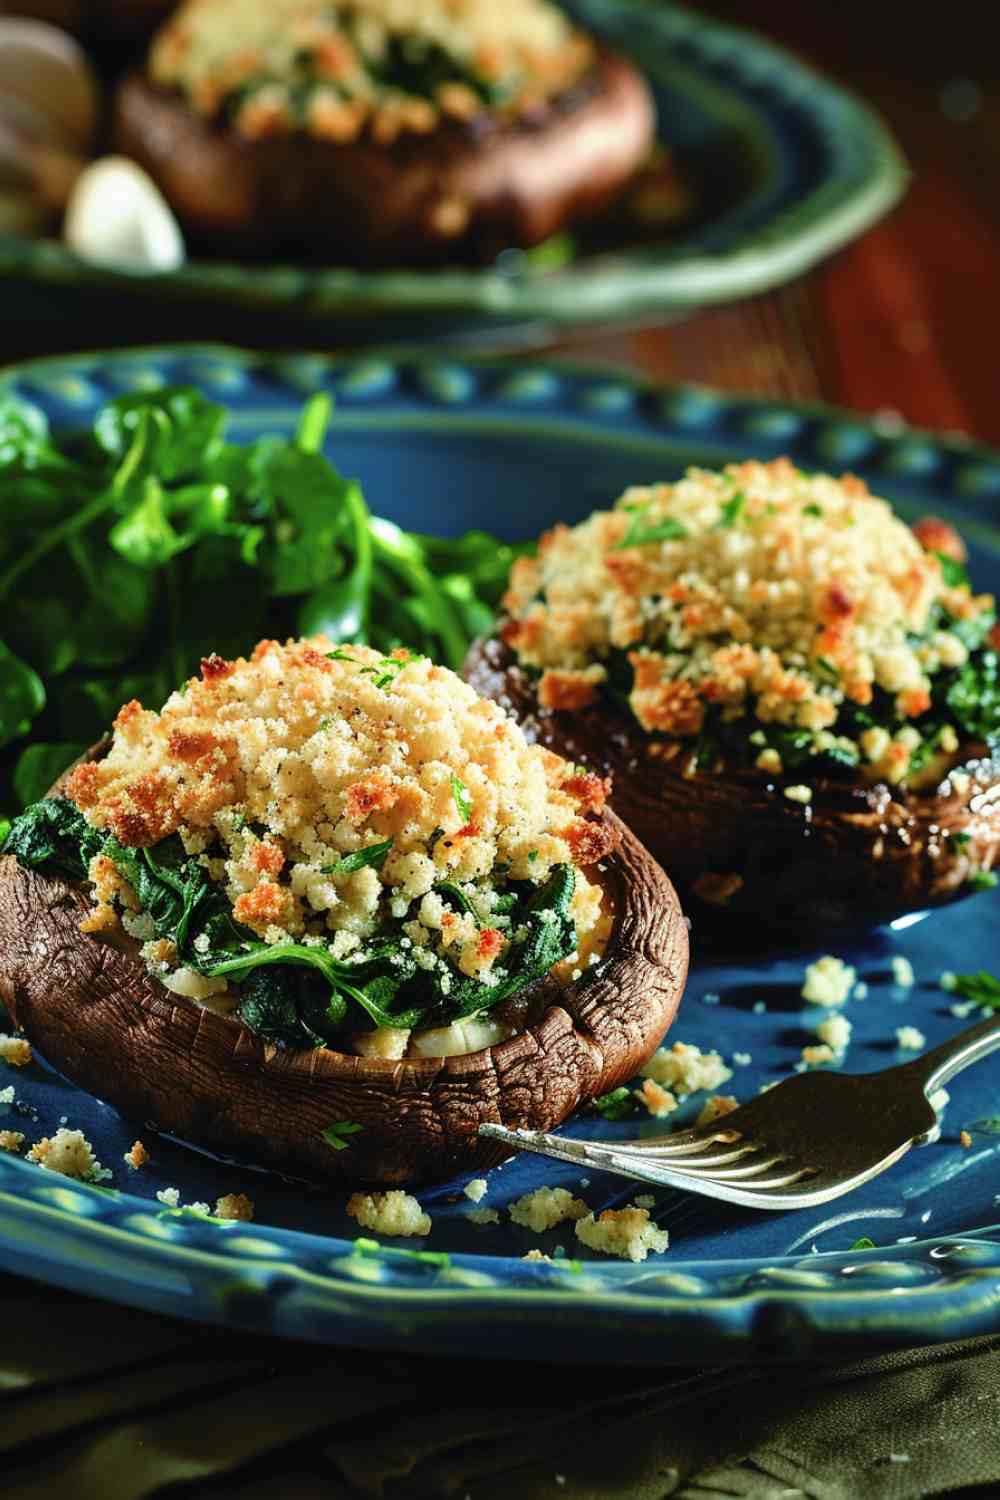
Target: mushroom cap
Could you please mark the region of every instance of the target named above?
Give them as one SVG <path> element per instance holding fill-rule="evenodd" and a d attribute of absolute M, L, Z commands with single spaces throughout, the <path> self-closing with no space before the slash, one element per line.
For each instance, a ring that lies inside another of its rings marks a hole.
<path fill-rule="evenodd" d="M 656 1048 L 675 1016 L 687 976 L 688 933 L 675 891 L 662 870 L 612 812 L 604 812 L 619 841 L 602 874 L 615 912 L 614 927 L 601 962 L 564 988 L 549 976 L 539 981 L 530 1012 L 540 1018 L 497 1046 L 463 1056 L 388 1061 L 343 1054 L 332 1049 L 288 1050 L 264 1041 L 234 1017 L 217 1014 L 166 990 L 148 972 L 136 941 L 122 932 L 83 935 L 78 925 L 90 906 L 85 887 L 22 868 L 12 856 L 0 857 L 0 998 L 44 1057 L 72 1081 L 138 1119 L 195 1144 L 213 1147 L 287 1174 L 325 1182 L 364 1181 L 394 1185 L 421 1182 L 494 1165 L 508 1153 L 476 1134 L 481 1122 L 501 1123 L 512 1128 L 552 1129 L 582 1103 L 615 1087 L 634 1074 Z M 361 1126 L 338 1152 L 324 1142 L 323 1129 L 345 1120 Z"/>
<path fill-rule="evenodd" d="M 124 80 L 117 99 L 115 131 L 119 149 L 145 167 L 160 186 L 185 229 L 202 242 L 231 252 L 272 253 L 293 246 L 297 255 L 324 254 L 369 265 L 456 259 L 489 260 L 506 247 L 536 245 L 570 222 L 595 215 L 607 206 L 641 163 L 655 139 L 655 111 L 648 85 L 628 61 L 602 50 L 589 77 L 524 120 L 445 123 L 426 135 L 403 136 L 387 148 L 365 138 L 343 145 L 300 134 L 255 142 L 199 116 L 179 94 L 134 73 Z"/>
<path fill-rule="evenodd" d="M 686 908 L 731 931 L 735 920 L 746 919 L 749 931 L 775 931 L 810 942 L 819 932 L 868 928 L 969 893 L 969 876 L 1000 859 L 1000 760 L 978 742 L 960 747 L 967 784 L 946 779 L 936 791 L 920 793 L 854 779 L 808 777 L 812 796 L 807 804 L 787 799 L 780 781 L 748 766 L 685 774 L 685 757 L 662 758 L 660 744 L 631 716 L 599 701 L 579 712 L 552 712 L 539 706 L 534 680 L 503 641 L 496 638 L 475 642 L 463 667 L 467 682 L 515 716 L 528 738 L 612 778 L 614 809 L 678 883 Z"/>

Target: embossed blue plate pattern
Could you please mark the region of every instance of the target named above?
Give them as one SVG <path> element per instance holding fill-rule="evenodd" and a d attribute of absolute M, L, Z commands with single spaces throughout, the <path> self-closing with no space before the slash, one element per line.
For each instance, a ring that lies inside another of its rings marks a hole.
<path fill-rule="evenodd" d="M 459 1180 L 419 1193 L 434 1225 L 425 1241 L 359 1242 L 342 1194 L 313 1190 L 195 1152 L 86 1095 L 37 1062 L 23 1069 L 0 1068 L 0 1092 L 13 1085 L 14 1101 L 0 1108 L 0 1126 L 36 1139 L 65 1121 L 84 1130 L 113 1177 L 102 1189 L 77 1184 L 0 1151 L 0 1252 L 9 1270 L 170 1313 L 334 1342 L 527 1357 L 645 1361 L 783 1357 L 929 1342 L 993 1331 L 1000 1325 L 1000 1058 L 955 1079 L 939 1143 L 911 1152 L 894 1170 L 825 1210 L 759 1215 L 673 1193 L 657 1193 L 653 1217 L 672 1235 L 669 1251 L 634 1266 L 585 1251 L 567 1224 L 539 1238 L 509 1223 L 509 1202 L 543 1183 L 567 1185 L 596 1210 L 630 1201 L 626 1183 L 535 1158 L 514 1160 L 490 1173 L 483 1206 L 498 1210 L 498 1224 L 476 1224 Z M 612 500 L 626 484 L 676 476 L 688 465 L 786 453 L 804 468 L 858 471 L 911 518 L 930 509 L 955 521 L 971 543 L 973 574 L 982 587 L 1000 588 L 1000 455 L 963 441 L 877 425 L 843 413 L 712 394 L 700 389 L 653 390 L 612 374 L 557 366 L 385 357 L 268 359 L 224 349 L 189 347 L 41 362 L 9 371 L 0 383 L 39 404 L 59 428 L 81 425 L 110 394 L 166 383 L 193 382 L 230 406 L 237 439 L 292 429 L 306 394 L 324 388 L 337 398 L 329 451 L 343 470 L 360 478 L 374 509 L 407 526 L 452 534 L 481 524 L 514 539 Z M 865 1072 L 897 1062 L 896 1028 L 914 1024 L 933 1045 L 966 1023 L 937 982 L 942 971 L 995 967 L 1000 896 L 988 892 L 908 926 L 833 949 L 856 968 L 869 993 L 845 1008 L 855 1030 L 846 1066 Z M 792 1069 L 821 1014 L 800 999 L 804 965 L 830 947 L 820 932 L 805 951 L 723 961 L 696 958 L 673 1038 L 721 1050 L 735 1075 L 725 1089 L 744 1099 Z M 185 1205 L 244 1190 L 257 1205 L 254 1223 L 222 1224 L 164 1206 L 154 1195 L 170 1185 Z M 581 1114 L 572 1129 L 611 1139 L 635 1127 Z M 122 1155 L 138 1136 L 151 1148 L 151 1162 L 131 1173 Z M 916 983 L 896 984 L 893 957 L 909 959 Z M 524 1261 L 535 1246 L 553 1258 Z M 700 1109 L 697 1095 L 674 1121 Z M 864 1236 L 878 1248 L 851 1249 Z M 644 1132 L 665 1128 L 643 1117 Z"/>
<path fill-rule="evenodd" d="M 194 260 L 175 272 L 151 275 L 87 265 L 56 241 L 0 236 L 0 302 L 16 317 L 59 318 L 70 299 L 79 317 L 81 292 L 91 313 L 121 321 L 122 305 L 165 312 L 174 336 L 195 316 L 198 335 L 230 336 L 235 313 L 243 319 L 239 337 L 277 330 L 285 343 L 320 331 L 381 341 L 477 324 L 516 339 L 536 326 L 631 320 L 758 292 L 795 276 L 861 232 L 891 207 L 905 187 L 906 169 L 883 123 L 864 105 L 770 42 L 661 0 L 574 0 L 570 7 L 583 24 L 638 61 L 656 93 L 660 138 L 669 146 L 702 203 L 694 221 L 653 244 L 585 257 L 558 272 L 533 271 L 523 257 L 510 253 L 493 269 L 365 271 L 334 266 L 252 265 Z"/>

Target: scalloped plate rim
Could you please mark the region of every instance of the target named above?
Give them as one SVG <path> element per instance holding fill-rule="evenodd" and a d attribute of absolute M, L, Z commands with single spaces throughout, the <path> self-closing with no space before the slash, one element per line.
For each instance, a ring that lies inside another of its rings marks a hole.
<path fill-rule="evenodd" d="M 167 1306 L 159 1288 L 126 1282 L 92 1287 L 100 1295 L 189 1317 L 337 1342 L 349 1322 L 353 1340 L 395 1347 L 416 1318 L 448 1311 L 456 1324 L 446 1339 L 462 1339 L 478 1318 L 499 1306 L 519 1305 L 535 1330 L 572 1324 L 575 1343 L 567 1358 L 593 1347 L 604 1359 L 663 1361 L 663 1337 L 695 1332 L 715 1358 L 795 1357 L 861 1338 L 887 1348 L 966 1336 L 996 1328 L 995 1300 L 1000 1284 L 1000 1223 L 869 1251 L 646 1263 L 643 1267 L 586 1262 L 579 1283 L 569 1265 L 527 1271 L 518 1258 L 458 1253 L 448 1258 L 459 1274 L 457 1284 L 375 1286 L 316 1271 L 312 1266 L 259 1254 L 245 1260 L 225 1255 L 223 1235 L 234 1232 L 264 1247 L 268 1241 L 310 1249 L 310 1258 L 352 1259 L 352 1241 L 254 1224 L 206 1226 L 196 1217 L 164 1212 L 181 1235 L 177 1241 L 143 1236 L 115 1219 L 153 1212 L 149 1200 L 52 1176 L 40 1185 L 84 1193 L 105 1211 L 85 1218 L 17 1193 L 24 1183 L 38 1189 L 43 1174 L 24 1160 L 0 1154 L 0 1241 L 12 1270 L 39 1275 L 39 1242 L 31 1233 L 44 1218 L 63 1226 L 70 1246 L 79 1238 L 95 1246 L 107 1230 L 123 1245 L 121 1264 L 194 1262 L 205 1274 L 192 1282 L 188 1301 L 175 1297 Z M 182 360 L 190 377 L 198 364 L 266 374 L 299 401 L 304 387 L 288 378 L 304 359 L 315 383 L 344 371 L 404 363 L 407 369 L 545 374 L 663 399 L 691 394 L 738 413 L 789 412 L 819 422 L 848 425 L 878 442 L 917 441 L 960 459 L 987 463 L 1000 474 L 1000 451 L 955 434 L 937 434 L 905 426 L 888 434 L 878 421 L 836 406 L 720 392 L 698 385 L 665 386 L 609 367 L 558 359 L 526 362 L 500 356 L 431 355 L 399 348 L 345 355 L 269 354 L 208 342 L 43 357 L 0 370 L 0 391 L 52 378 L 81 378 Z M 860 1289 L 853 1281 L 822 1288 L 779 1283 L 783 1273 L 805 1277 L 850 1266 L 917 1265 L 923 1274 L 936 1262 L 938 1281 L 899 1285 L 879 1279 Z M 610 1347 L 571 1310 L 586 1307 L 588 1316 L 611 1314 L 628 1332 L 629 1348 Z M 79 1266 L 50 1247 L 41 1279 L 79 1287 Z M 485 1288 L 474 1281 L 485 1270 L 508 1275 L 515 1269 L 522 1276 L 556 1277 L 551 1283 Z M 708 1275 L 738 1279 L 735 1286 L 682 1293 L 665 1285 L 679 1278 Z M 620 421 L 622 415 L 581 407 L 567 413 L 589 428 Z M 668 417 L 631 410 L 627 419 L 665 437 L 671 431 Z M 893 1319 L 880 1322 L 866 1311 L 892 1289 Z M 380 1265 L 423 1265 L 389 1243 Z M 654 1295 L 621 1286 L 630 1277 L 662 1283 Z M 297 1309 L 289 1281 L 321 1298 Z M 514 412 L 528 423 L 539 409 L 507 397 Z M 430 408 L 448 405 L 421 385 L 421 400 Z M 766 1287 L 745 1285 L 770 1271 L 780 1279 Z M 255 1310 L 225 1300 L 233 1292 L 248 1297 Z M 775 1349 L 774 1319 L 788 1347 Z M 425 1267 L 431 1283 L 448 1267 Z M 441 1320 L 434 1324 L 434 1340 L 441 1348 Z M 261 1301 L 266 1303 L 267 1323 L 260 1323 Z M 691 1360 L 690 1344 L 679 1357 Z"/>

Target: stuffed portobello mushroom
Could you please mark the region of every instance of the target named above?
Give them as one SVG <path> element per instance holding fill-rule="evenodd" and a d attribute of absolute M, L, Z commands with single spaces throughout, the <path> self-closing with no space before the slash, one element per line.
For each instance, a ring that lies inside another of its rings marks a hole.
<path fill-rule="evenodd" d="M 516 562 L 497 636 L 474 646 L 465 671 L 470 683 L 514 713 L 530 738 L 614 780 L 614 807 L 706 916 L 749 917 L 753 925 L 808 937 L 818 929 L 872 925 L 992 885 L 1000 840 L 1000 688 L 995 600 L 970 589 L 962 541 L 950 526 L 929 517 L 911 529 L 857 478 L 807 474 L 782 461 L 731 465 L 721 472 L 691 470 L 680 482 L 628 489 L 613 509 L 542 537 L 537 556 Z"/>
<path fill-rule="evenodd" d="M 629 1078 L 654 1050 L 674 1016 L 687 972 L 687 933 L 672 886 L 605 804 L 607 782 L 526 741 L 515 722 L 446 669 L 401 651 L 391 656 L 318 638 L 281 645 L 264 640 L 247 661 L 213 658 L 156 713 L 131 702 L 121 708 L 110 736 L 13 824 L 0 865 L 0 998 L 47 1059 L 74 1081 L 157 1128 L 305 1178 L 407 1183 L 497 1161 L 505 1153 L 476 1136 L 482 1121 L 549 1129 L 581 1103 Z"/>
<path fill-rule="evenodd" d="M 272 0 L 188 0 L 155 36 L 146 67 L 125 80 L 117 100 L 118 146 L 151 172 L 192 238 L 211 247 L 246 252 L 312 254 L 369 264 L 490 259 L 506 247 L 535 245 L 573 221 L 595 216 L 613 201 L 653 145 L 655 122 L 650 92 L 633 66 L 597 45 L 546 0 Z"/>

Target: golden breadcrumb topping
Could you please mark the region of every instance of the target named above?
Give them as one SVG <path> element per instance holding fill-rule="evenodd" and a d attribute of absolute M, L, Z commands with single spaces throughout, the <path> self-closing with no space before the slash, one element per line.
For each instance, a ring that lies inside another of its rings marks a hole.
<path fill-rule="evenodd" d="M 627 489 L 613 510 L 596 513 L 576 527 L 558 526 L 542 538 L 537 557 L 519 559 L 512 570 L 502 635 L 524 665 L 539 670 L 538 696 L 544 708 L 579 710 L 595 700 L 616 661 L 627 663 L 630 707 L 644 729 L 680 740 L 698 737 L 711 706 L 730 719 L 750 714 L 763 724 L 785 726 L 832 738 L 843 704 L 869 705 L 877 688 L 891 696 L 899 719 L 914 720 L 929 709 L 932 673 L 964 664 L 968 650 L 953 629 L 934 629 L 935 606 L 941 605 L 950 619 L 964 620 L 993 608 L 993 599 L 947 583 L 937 551 L 924 550 L 938 532 L 920 538 L 857 478 L 803 473 L 786 459 L 728 465 L 721 473 L 692 468 L 681 481 Z M 875 773 L 897 782 L 905 772 L 915 731 L 907 724 L 896 737 L 877 727 L 861 737 L 863 755 Z M 781 758 L 772 748 L 761 752 L 761 770 L 781 772 Z"/>
<path fill-rule="evenodd" d="M 158 33 L 151 51 L 148 70 L 157 83 L 181 90 L 195 110 L 206 117 L 224 117 L 246 138 L 262 139 L 301 130 L 338 144 L 353 141 L 366 130 L 378 144 L 389 145 L 402 133 L 427 134 L 444 119 L 468 120 L 488 109 L 522 110 L 575 84 L 593 60 L 593 46 L 549 0 L 295 0 L 188 0 Z"/>
<path fill-rule="evenodd" d="M 595 962 L 612 926 L 601 888 L 578 869 L 599 862 L 613 847 L 613 835 L 594 815 L 604 807 L 608 783 L 527 742 L 516 722 L 446 669 L 401 651 L 388 658 L 360 645 L 341 649 L 319 636 L 309 641 L 261 642 L 248 660 L 205 659 L 201 670 L 156 713 L 132 700 L 119 711 L 108 755 L 75 769 L 65 790 L 90 821 L 130 847 L 149 846 L 174 833 L 229 895 L 235 918 L 269 944 L 295 940 L 328 944 L 337 959 L 359 951 L 383 920 L 405 918 L 403 932 L 427 969 L 450 957 L 463 973 L 486 981 L 515 935 L 497 903 L 496 876 L 543 885 L 557 864 L 578 866 L 571 909 L 578 937 L 577 965 Z M 151 971 L 172 989 L 204 1003 L 226 984 L 177 967 L 172 943 L 149 939 L 143 950 Z M 126 883 L 96 860 L 90 871 L 98 916 L 120 901 L 125 929 L 141 939 L 145 922 Z M 459 887 L 471 910 L 434 888 L 443 882 Z"/>
<path fill-rule="evenodd" d="M 19 1152 L 24 1142 L 25 1134 L 7 1129 L 0 1130 L 0 1150 L 4 1150 L 15 1154 Z"/>

